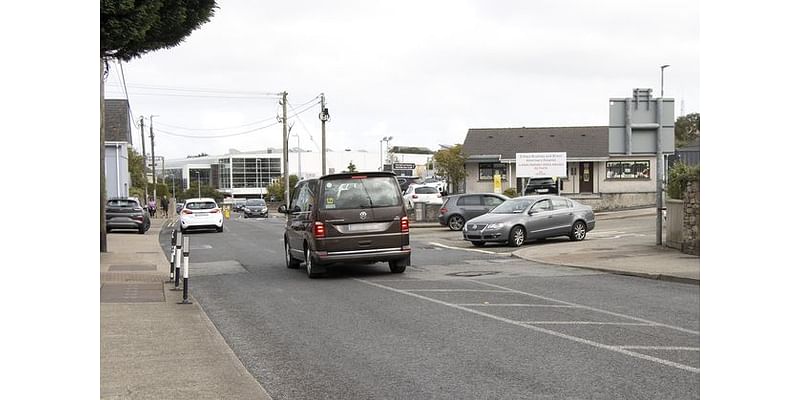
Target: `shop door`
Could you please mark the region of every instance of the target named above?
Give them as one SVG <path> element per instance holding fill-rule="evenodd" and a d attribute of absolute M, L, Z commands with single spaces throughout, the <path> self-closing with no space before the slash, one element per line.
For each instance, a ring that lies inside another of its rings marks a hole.
<path fill-rule="evenodd" d="M 593 163 L 589 162 L 581 162 L 579 166 L 580 192 L 583 193 L 593 193 Z"/>

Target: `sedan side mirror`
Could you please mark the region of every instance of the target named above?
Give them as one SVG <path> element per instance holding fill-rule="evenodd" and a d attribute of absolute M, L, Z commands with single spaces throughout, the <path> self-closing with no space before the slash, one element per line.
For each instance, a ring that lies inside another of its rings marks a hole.
<path fill-rule="evenodd" d="M 287 213 L 287 208 L 285 204 L 283 204 L 279 206 L 278 211 L 279 213 L 283 213 L 283 214 Z"/>

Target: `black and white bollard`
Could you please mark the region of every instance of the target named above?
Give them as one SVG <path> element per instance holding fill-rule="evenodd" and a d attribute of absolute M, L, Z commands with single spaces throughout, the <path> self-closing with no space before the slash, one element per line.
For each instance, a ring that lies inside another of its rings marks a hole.
<path fill-rule="evenodd" d="M 190 244 L 190 237 L 186 237 L 185 249 L 183 253 L 183 290 L 183 300 L 179 304 L 192 304 L 192 302 L 188 300 L 188 290 L 189 282 L 188 284 L 189 272 L 189 266 Z"/>
<path fill-rule="evenodd" d="M 183 235 L 179 230 L 176 237 L 175 267 L 174 282 L 174 287 L 170 290 L 175 291 L 180 290 L 178 288 L 180 280 L 181 262 L 183 258 L 183 249 L 182 245 L 183 241 Z"/>
<path fill-rule="evenodd" d="M 173 282 L 175 275 L 175 259 L 177 231 L 173 229 L 171 236 L 171 242 L 170 265 L 170 272 L 169 279 L 168 283 Z"/>

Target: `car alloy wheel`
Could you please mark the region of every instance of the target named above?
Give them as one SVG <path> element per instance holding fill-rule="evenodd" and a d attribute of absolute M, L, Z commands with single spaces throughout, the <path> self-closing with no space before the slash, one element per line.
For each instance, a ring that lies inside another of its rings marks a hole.
<path fill-rule="evenodd" d="M 454 231 L 458 231 L 462 229 L 464 225 L 464 221 L 465 222 L 463 217 L 459 215 L 454 215 L 449 218 L 448 223 L 450 230 Z"/>
<path fill-rule="evenodd" d="M 586 224 L 581 221 L 576 221 L 573 225 L 571 232 L 570 239 L 574 241 L 581 241 L 585 238 L 586 234 Z"/>
<path fill-rule="evenodd" d="M 512 230 L 510 234 L 509 243 L 512 247 L 519 247 L 524 243 L 525 239 L 525 233 L 524 229 L 520 226 L 515 226 Z"/>

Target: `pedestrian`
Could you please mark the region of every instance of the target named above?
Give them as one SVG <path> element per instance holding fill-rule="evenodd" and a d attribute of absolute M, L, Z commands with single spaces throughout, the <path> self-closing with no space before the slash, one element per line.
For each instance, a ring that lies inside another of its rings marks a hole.
<path fill-rule="evenodd" d="M 148 208 L 151 219 L 152 218 L 155 216 L 156 203 L 154 199 L 152 198 L 150 198 L 148 202 Z"/>
<path fill-rule="evenodd" d="M 169 202 L 166 196 L 164 195 L 163 194 L 161 201 L 161 208 L 162 214 L 165 218 L 169 215 L 167 215 L 169 204 Z"/>

